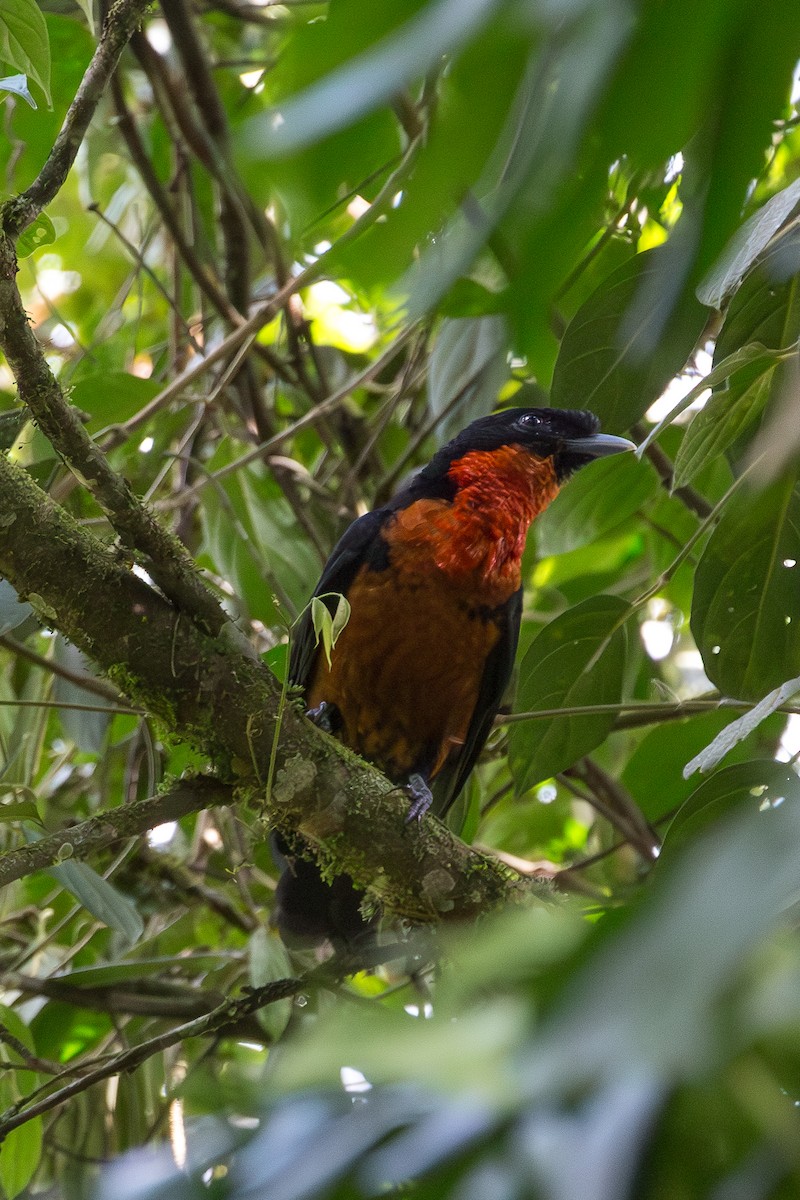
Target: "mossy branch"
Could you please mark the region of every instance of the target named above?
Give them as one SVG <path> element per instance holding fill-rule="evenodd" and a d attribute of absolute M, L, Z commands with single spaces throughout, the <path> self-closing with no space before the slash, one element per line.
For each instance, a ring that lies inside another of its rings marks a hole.
<path fill-rule="evenodd" d="M 232 790 L 213 778 L 199 777 L 183 780 L 162 794 L 138 801 L 98 814 L 83 822 L 43 837 L 39 840 L 0 855 L 0 888 L 35 871 L 56 865 L 67 855 L 75 859 L 84 859 L 96 850 L 107 847 L 124 838 L 138 835 L 158 825 L 210 807 L 233 803 Z"/>

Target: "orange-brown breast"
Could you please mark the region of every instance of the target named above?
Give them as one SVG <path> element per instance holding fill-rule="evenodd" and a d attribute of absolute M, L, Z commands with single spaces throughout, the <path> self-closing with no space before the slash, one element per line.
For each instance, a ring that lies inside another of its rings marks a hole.
<path fill-rule="evenodd" d="M 333 651 L 331 669 L 320 654 L 307 690 L 307 703 L 313 707 L 324 701 L 336 705 L 342 718 L 341 740 L 398 781 L 419 770 L 431 779 L 463 746 L 476 706 L 487 658 L 501 636 L 503 609 L 520 586 L 520 562 L 529 523 L 558 491 L 551 465 L 509 446 L 491 456 L 476 452 L 459 461 L 459 490 L 454 501 L 422 499 L 395 513 L 384 528 L 390 566 L 381 570 L 362 566 L 348 592 L 352 614 Z"/>

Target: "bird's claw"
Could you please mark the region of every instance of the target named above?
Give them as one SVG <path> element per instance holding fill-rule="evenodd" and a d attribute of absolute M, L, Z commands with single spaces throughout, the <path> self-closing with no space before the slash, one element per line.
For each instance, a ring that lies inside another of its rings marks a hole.
<path fill-rule="evenodd" d="M 307 710 L 305 714 L 308 719 L 325 733 L 334 734 L 340 723 L 340 715 L 337 706 L 323 700 L 318 705 Z"/>
<path fill-rule="evenodd" d="M 433 795 L 424 777 L 417 773 L 412 773 L 409 777 L 407 785 L 412 801 L 409 811 L 406 818 L 406 824 L 416 819 L 421 819 L 430 808 L 433 801 Z"/>

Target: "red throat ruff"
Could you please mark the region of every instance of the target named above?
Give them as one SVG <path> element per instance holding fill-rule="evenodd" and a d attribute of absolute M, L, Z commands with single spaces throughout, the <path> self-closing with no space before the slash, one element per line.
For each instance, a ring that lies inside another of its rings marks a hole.
<path fill-rule="evenodd" d="M 560 489 L 552 459 L 537 458 L 520 446 L 508 445 L 492 451 L 471 451 L 452 464 L 449 474 L 458 488 L 452 507 L 453 522 L 448 524 L 448 535 L 452 540 L 450 563 L 458 570 L 473 571 L 477 566 L 476 553 L 485 577 L 507 577 L 518 572 L 530 524 L 551 503 Z"/>

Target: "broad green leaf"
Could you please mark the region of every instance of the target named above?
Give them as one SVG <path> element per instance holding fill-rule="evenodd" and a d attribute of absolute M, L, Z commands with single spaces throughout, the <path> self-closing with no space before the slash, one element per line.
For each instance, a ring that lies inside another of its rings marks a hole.
<path fill-rule="evenodd" d="M 27 82 L 27 76 L 23 74 L 17 74 L 17 75 L 0 78 L 0 91 L 6 91 L 23 99 L 29 106 L 35 110 L 37 106 L 35 101 L 29 90 Z"/>
<path fill-rule="evenodd" d="M 50 218 L 46 212 L 42 212 L 23 230 L 16 243 L 17 256 L 21 259 L 27 257 L 43 246 L 53 243 L 56 239 L 56 231 Z"/>
<path fill-rule="evenodd" d="M 0 1182 L 6 1200 L 12 1200 L 26 1188 L 39 1164 L 41 1157 L 43 1134 L 42 1117 L 36 1116 L 5 1135 L 0 1160 Z"/>
<path fill-rule="evenodd" d="M 551 397 L 554 406 L 566 408 L 588 408 L 599 416 L 605 429 L 610 432 L 624 430 L 641 417 L 669 381 L 685 364 L 707 317 L 699 302 L 690 298 L 665 322 L 665 293 L 673 262 L 670 244 L 637 255 L 607 278 L 581 307 L 565 331 L 554 370 Z"/>
<path fill-rule="evenodd" d="M 289 652 L 289 645 L 284 642 L 275 646 L 263 656 L 263 660 L 279 680 L 282 683 L 285 679 L 288 666 Z"/>
<path fill-rule="evenodd" d="M 35 0 L 4 0 L 0 9 L 0 61 L 6 62 L 38 83 L 45 95 L 48 105 L 52 103 L 50 92 L 50 51 L 47 27 L 41 11 Z"/>
<path fill-rule="evenodd" d="M 250 937 L 248 945 L 248 971 L 251 988 L 261 988 L 274 981 L 291 977 L 293 973 L 292 964 L 287 951 L 277 934 L 259 926 Z M 292 1012 L 292 1000 L 288 998 L 268 1005 L 259 1011 L 258 1020 L 271 1042 L 277 1040 L 284 1031 Z"/>
<path fill-rule="evenodd" d="M 623 600 L 610 596 L 599 596 L 583 602 L 550 622 L 534 640 L 520 666 L 516 711 L 527 712 L 620 702 L 625 658 L 625 620 L 631 610 Z M 614 713 L 550 717 L 511 724 L 509 735 L 509 760 L 517 791 L 521 793 L 540 781 L 555 775 L 598 746 L 606 737 L 614 723 Z"/>
<path fill-rule="evenodd" d="M 707 106 L 702 112 L 699 135 L 684 148 L 687 174 L 697 173 L 697 215 L 702 214 L 702 232 L 696 251 L 697 270 L 704 273 L 712 266 L 739 224 L 752 182 L 764 169 L 765 151 L 774 135 L 775 126 L 789 111 L 792 75 L 800 55 L 800 45 L 795 24 L 795 0 L 762 0 L 757 6 L 729 1 L 713 7 L 726 12 L 726 36 L 720 40 L 714 89 L 715 116 L 711 118 Z M 678 3 L 675 7 L 682 19 L 687 7 Z"/>
<path fill-rule="evenodd" d="M 90 418 L 87 428 L 93 433 L 104 427 L 123 423 L 135 415 L 159 393 L 161 386 L 156 380 L 142 378 L 123 371 L 106 371 L 83 376 L 72 386 L 70 398 L 75 407 L 89 414 Z"/>
<path fill-rule="evenodd" d="M 631 455 L 622 455 L 593 463 L 578 473 L 561 492 L 535 525 L 537 553 L 542 557 L 560 554 L 588 545 L 612 530 L 637 511 L 659 488 L 659 482 L 650 464 Z"/>
<path fill-rule="evenodd" d="M 251 464 L 225 477 L 218 485 L 206 487 L 200 507 L 206 551 L 215 571 L 229 580 L 250 614 L 272 625 L 304 607 L 318 577 L 320 565 L 279 487 L 260 464 Z M 206 467 L 210 473 L 230 464 L 245 447 L 225 438 Z M 275 608 L 275 597 L 283 608 L 283 616 Z"/>
<path fill-rule="evenodd" d="M 598 1078 L 615 1078 L 622 1062 L 635 1078 L 704 1079 L 729 1029 L 731 985 L 748 959 L 764 946 L 765 937 L 785 923 L 787 910 L 796 903 L 800 881 L 800 861 L 796 852 L 800 831 L 800 805 L 789 802 L 741 816 L 715 829 L 713 841 L 688 846 L 681 856 L 656 870 L 656 886 L 647 902 L 612 940 L 601 941 L 572 978 L 519 1069 L 532 1093 L 553 1088 L 579 1089 Z M 741 1027 L 737 1027 L 729 1052 L 732 1056 L 741 1054 Z"/>
<path fill-rule="evenodd" d="M 493 12 L 500 7 L 501 0 L 434 0 L 398 29 L 359 56 L 347 62 L 304 92 L 282 104 L 278 112 L 253 119 L 246 128 L 244 144 L 255 151 L 282 154 L 332 133 L 381 105 L 413 80 L 422 78 L 444 53 L 455 49 L 492 17 Z"/>
<path fill-rule="evenodd" d="M 447 441 L 472 420 L 491 411 L 495 404 L 498 392 L 508 373 L 506 364 L 507 334 L 503 318 L 499 316 L 483 316 L 475 318 L 450 319 L 443 321 L 429 361 L 428 378 L 428 404 L 433 416 L 439 419 L 436 430 L 440 443 Z"/>
<path fill-rule="evenodd" d="M 25 1189 L 37 1167 L 41 1156 L 42 1138 L 41 1117 L 36 1117 L 5 1136 L 0 1154 L 0 1187 L 6 1200 L 11 1200 Z M 32 1070 L 10 1070 L 0 1068 L 0 1101 L 8 1108 L 21 1097 L 30 1094 L 36 1086 L 37 1076 Z M 0 1024 L 29 1051 L 35 1054 L 37 1050 L 31 1030 L 14 1008 L 0 1005 Z M 0 1046 L 0 1064 L 12 1063 L 21 1066 L 25 1060 L 14 1048 L 5 1043 Z"/>
<path fill-rule="evenodd" d="M 800 204 L 800 180 L 796 180 L 773 196 L 737 230 L 720 257 L 698 286 L 697 294 L 702 303 L 714 308 L 720 308 L 727 296 L 733 292 L 771 240 Z"/>
<path fill-rule="evenodd" d="M 742 489 L 730 500 L 710 538 L 696 570 L 691 625 L 709 679 L 725 696 L 757 700 L 789 678 L 800 675 L 800 495 L 793 477 L 787 477 L 758 493 Z"/>
<path fill-rule="evenodd" d="M 721 819 L 741 810 L 756 812 L 778 807 L 786 801 L 800 805 L 800 777 L 786 764 L 768 760 L 751 760 L 723 768 L 702 783 L 689 796 L 669 826 L 664 841 L 664 850 L 672 852 L 688 839 L 693 838 Z"/>
<path fill-rule="evenodd" d="M 447 275 L 442 259 L 444 245 L 441 235 L 432 242 L 431 233 L 447 227 L 469 192 L 477 187 L 489 164 L 496 160 L 498 143 L 506 140 L 520 77 L 530 50 L 528 39 L 508 22 L 499 22 L 458 54 L 441 81 L 441 95 L 436 119 L 415 152 L 413 167 L 403 181 L 403 202 L 391 212 L 385 223 L 376 223 L 350 247 L 335 253 L 335 261 L 368 286 L 395 281 L 406 271 L 410 274 L 396 286 L 401 296 L 409 287 L 417 289 L 411 307 L 426 310 L 457 281 Z M 474 234 L 479 243 L 488 233 L 483 224 Z M 457 275 L 465 274 L 471 263 L 462 263 Z M 500 287 L 503 282 L 490 272 L 490 281 Z M 504 309 L 509 299 L 504 294 L 499 305 Z M 408 265 L 419 262 L 418 269 Z"/>
<path fill-rule="evenodd" d="M 34 821 L 38 826 L 42 824 L 40 815 L 35 796 L 32 790 L 20 785 L 2 783 L 0 787 L 0 796 L 9 793 L 16 797 L 22 796 L 27 798 L 18 799 L 8 802 L 0 802 L 0 823 L 20 821 Z"/>
<path fill-rule="evenodd" d="M 84 862 L 68 861 L 48 869 L 48 873 L 54 877 L 97 919 L 120 934 L 132 946 L 141 936 L 144 927 L 143 922 L 133 902 Z"/>
<path fill-rule="evenodd" d="M 681 444 L 675 462 L 673 487 L 678 488 L 690 483 L 708 461 L 725 453 L 760 417 L 770 395 L 777 362 L 775 356 L 765 353 L 732 376 L 728 388 L 714 393 L 706 405 L 694 417 Z"/>
<path fill-rule="evenodd" d="M 698 753 L 735 720 L 738 709 L 720 707 L 677 721 L 669 721 L 656 726 L 645 735 L 631 755 L 619 779 L 650 822 L 657 822 L 672 812 L 687 799 L 697 785 L 695 780 L 685 778 L 683 772 L 688 760 Z M 780 735 L 785 724 L 785 717 L 776 715 L 731 750 L 731 762 L 743 760 L 764 754 Z M 657 779 L 654 779 L 654 763 L 658 764 Z"/>
<path fill-rule="evenodd" d="M 800 312 L 798 308 L 798 281 L 797 266 L 800 249 L 800 228 L 791 227 L 769 247 L 762 259 L 755 264 L 731 299 L 722 327 L 717 337 L 714 356 L 715 366 L 749 343 L 759 343 L 769 350 L 783 350 L 792 346 L 800 333 Z"/>

